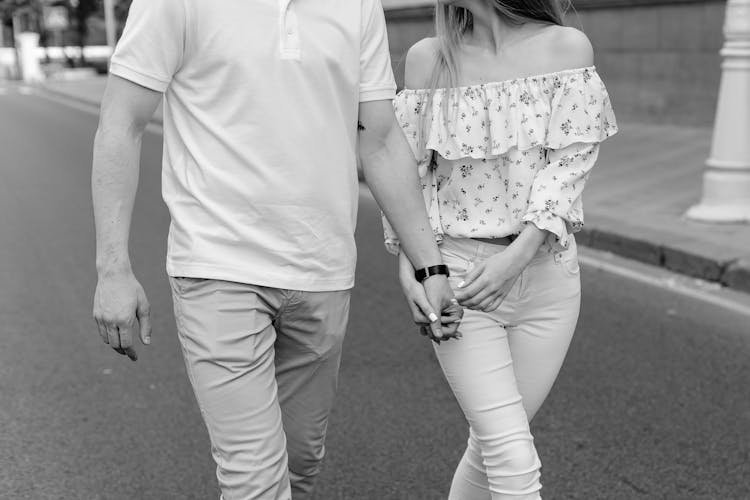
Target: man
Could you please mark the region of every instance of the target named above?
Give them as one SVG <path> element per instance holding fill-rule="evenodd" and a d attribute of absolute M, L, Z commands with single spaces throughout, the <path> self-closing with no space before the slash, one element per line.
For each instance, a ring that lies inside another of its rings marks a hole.
<path fill-rule="evenodd" d="M 383 12 L 378 0 L 231 0 L 219 3 L 193 0 L 134 0 L 123 36 L 114 53 L 94 148 L 92 187 L 97 235 L 98 282 L 93 310 L 103 340 L 118 352 L 136 360 L 133 338 L 137 328 L 144 345 L 151 339 L 148 301 L 131 268 L 127 245 L 138 176 L 141 136 L 158 103 L 164 98 L 163 196 L 171 215 L 167 262 L 179 335 L 189 376 L 211 439 L 223 499 L 308 499 L 323 456 L 327 419 L 333 401 L 355 267 L 354 229 L 358 196 L 356 145 L 372 192 L 400 236 L 404 250 L 417 269 L 441 264 L 419 190 L 413 157 L 396 122 L 391 103 L 395 90 L 390 64 Z M 423 313 L 431 318 L 434 337 L 450 337 L 456 326 L 441 326 L 438 316 L 454 298 L 445 276 L 438 274 L 424 280 Z"/>

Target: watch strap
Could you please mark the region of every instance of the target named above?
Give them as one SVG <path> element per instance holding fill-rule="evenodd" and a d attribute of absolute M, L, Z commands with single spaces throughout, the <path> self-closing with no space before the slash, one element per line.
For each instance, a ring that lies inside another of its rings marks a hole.
<path fill-rule="evenodd" d="M 448 278 L 450 275 L 448 266 L 444 264 L 440 264 L 419 269 L 415 271 L 415 279 L 421 283 L 431 276 L 438 275 L 444 275 Z"/>

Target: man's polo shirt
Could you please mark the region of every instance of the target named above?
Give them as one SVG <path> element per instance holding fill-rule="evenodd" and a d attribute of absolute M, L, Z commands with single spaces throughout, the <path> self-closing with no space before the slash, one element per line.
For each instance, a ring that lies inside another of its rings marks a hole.
<path fill-rule="evenodd" d="M 359 102 L 393 99 L 396 87 L 391 69 L 384 16 L 379 0 L 133 0 L 123 35 L 112 58 L 110 73 L 165 94 L 162 193 L 172 217 L 168 240 L 167 274 L 174 276 L 220 279 L 288 289 L 324 292 L 353 287 L 356 256 L 354 237 L 358 196 L 356 153 L 358 110 Z"/>

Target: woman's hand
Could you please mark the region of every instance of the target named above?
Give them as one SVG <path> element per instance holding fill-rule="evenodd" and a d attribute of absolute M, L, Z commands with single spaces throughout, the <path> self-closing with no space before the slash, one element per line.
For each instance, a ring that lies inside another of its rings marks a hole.
<path fill-rule="evenodd" d="M 478 263 L 467 273 L 463 282 L 458 285 L 456 297 L 460 304 L 470 309 L 491 312 L 497 309 L 508 294 L 525 267 L 526 263 L 512 252 L 506 250 Z"/>
<path fill-rule="evenodd" d="M 514 242 L 503 251 L 477 264 L 467 274 L 463 282 L 458 285 L 458 290 L 456 297 L 461 305 L 470 309 L 491 312 L 496 310 L 502 303 L 525 268 L 529 263 L 546 237 L 547 232 L 531 224 L 527 224 L 525 228 Z"/>

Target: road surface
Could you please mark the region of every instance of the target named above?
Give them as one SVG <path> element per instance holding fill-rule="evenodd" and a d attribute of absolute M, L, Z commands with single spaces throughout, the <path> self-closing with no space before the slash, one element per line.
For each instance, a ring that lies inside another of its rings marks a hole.
<path fill-rule="evenodd" d="M 164 266 L 168 214 L 160 196 L 161 135 L 154 129 L 145 136 L 140 184 L 130 249 L 134 267 L 151 300 L 154 320 L 153 346 L 141 349 L 137 364 L 115 354 L 100 341 L 90 312 L 95 283 L 94 237 L 89 184 L 92 142 L 97 120 L 95 114 L 59 103 L 16 86 L 0 91 L 0 498 L 11 500 L 217 499 L 218 495 L 208 440 L 189 386 L 177 342 Z M 566 363 L 550 397 L 531 427 L 543 462 L 544 499 L 750 499 L 750 315 L 590 266 L 583 266 L 584 293 L 581 320 Z M 396 284 L 393 259 L 383 251 L 377 208 L 363 191 L 357 233 L 359 265 L 337 403 L 330 422 L 327 457 L 315 500 L 444 500 L 468 433 L 463 418 L 440 372 L 427 341 L 415 333 Z"/>

